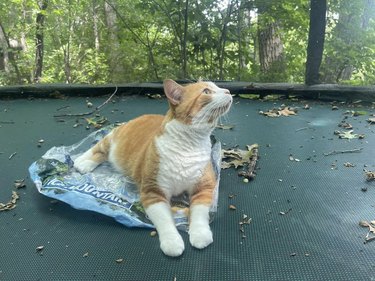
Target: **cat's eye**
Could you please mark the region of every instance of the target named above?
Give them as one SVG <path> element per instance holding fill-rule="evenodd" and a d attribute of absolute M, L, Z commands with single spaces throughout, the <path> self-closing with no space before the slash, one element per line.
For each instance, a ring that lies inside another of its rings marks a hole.
<path fill-rule="evenodd" d="M 204 88 L 202 92 L 205 94 L 210 94 L 211 93 L 210 89 L 206 88 L 205 89 Z"/>

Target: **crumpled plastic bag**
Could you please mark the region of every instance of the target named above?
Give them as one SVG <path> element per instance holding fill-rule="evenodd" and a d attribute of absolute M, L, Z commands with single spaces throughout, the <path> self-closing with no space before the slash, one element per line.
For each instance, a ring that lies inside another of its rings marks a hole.
<path fill-rule="evenodd" d="M 99 141 L 116 126 L 110 125 L 90 134 L 80 142 L 70 146 L 53 147 L 46 152 L 43 156 L 29 167 L 29 173 L 39 192 L 44 195 L 64 202 L 70 204 L 73 208 L 94 211 L 112 217 L 120 223 L 130 227 L 140 227 L 155 228 L 147 217 L 141 204 L 138 189 L 132 180 L 116 171 L 108 162 L 103 163 L 90 173 L 81 175 L 73 166 L 75 159 Z M 189 199 L 187 194 L 182 194 L 177 197 L 173 197 L 171 201 L 172 210 L 176 226 L 182 230 L 188 230 Z M 210 219 L 212 222 L 213 217 L 217 210 L 218 190 L 220 175 L 221 153 L 221 147 L 220 142 L 216 141 L 214 137 L 211 137 L 212 145 L 211 159 L 217 179 L 217 184 L 214 194 L 213 203 L 210 209 Z"/>

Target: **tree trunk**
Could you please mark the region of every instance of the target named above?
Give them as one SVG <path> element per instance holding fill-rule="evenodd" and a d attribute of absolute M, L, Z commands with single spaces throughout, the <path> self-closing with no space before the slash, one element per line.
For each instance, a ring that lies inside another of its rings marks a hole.
<path fill-rule="evenodd" d="M 226 14 L 223 18 L 223 25 L 221 31 L 219 43 L 218 57 L 219 59 L 219 78 L 220 80 L 224 80 L 224 65 L 225 49 L 227 38 L 227 34 L 228 24 L 231 18 L 233 6 L 235 4 L 230 0 L 229 0 L 227 6 L 226 10 Z"/>
<path fill-rule="evenodd" d="M 367 30 L 368 29 L 369 21 L 374 18 L 375 8 L 375 1 L 373 0 L 365 0 L 361 26 L 363 30 Z"/>
<path fill-rule="evenodd" d="M 8 40 L 5 32 L 3 27 L 1 23 L 0 24 L 0 42 L 2 53 L 1 59 L 2 59 L 1 65 L 3 68 L 6 74 L 9 74 L 10 71 L 9 66 L 9 49 L 10 49 Z"/>
<path fill-rule="evenodd" d="M 188 22 L 189 4 L 189 0 L 185 0 L 184 20 L 184 32 L 182 44 L 182 70 L 183 78 L 187 78 L 187 40 L 188 26 Z"/>
<path fill-rule="evenodd" d="M 279 21 L 274 17 L 273 12 L 277 4 L 273 1 L 267 1 L 259 0 L 255 2 L 255 4 L 258 10 L 257 26 L 258 48 L 258 52 L 260 68 L 260 77 L 263 82 L 278 82 L 286 80 L 286 63 L 284 57 L 284 49 L 282 40 L 279 31 Z"/>
<path fill-rule="evenodd" d="M 94 34 L 95 50 L 98 52 L 100 48 L 100 44 L 99 27 L 99 20 L 98 9 L 97 0 L 93 0 L 92 6 L 93 20 L 93 30 Z"/>
<path fill-rule="evenodd" d="M 307 56 L 305 78 L 305 84 L 309 85 L 318 84 L 320 80 L 319 71 L 322 60 L 324 46 L 325 30 L 326 24 L 326 20 L 327 0 L 311 0 L 310 5 L 310 16 L 309 31 L 307 52 Z"/>
<path fill-rule="evenodd" d="M 115 1 L 106 0 L 104 4 L 105 13 L 106 19 L 106 24 L 108 29 L 109 37 L 108 48 L 109 46 L 109 62 L 111 77 L 112 82 L 121 82 L 121 78 L 123 73 L 123 69 L 121 61 L 121 57 L 122 57 L 120 48 L 120 44 L 118 36 L 117 16 L 115 8 Z"/>
<path fill-rule="evenodd" d="M 43 65 L 44 45 L 44 27 L 45 15 L 48 4 L 48 0 L 40 0 L 42 1 L 38 1 L 38 4 L 40 11 L 37 15 L 36 20 L 36 46 L 35 63 L 34 82 L 38 83 L 41 81 Z"/>
<path fill-rule="evenodd" d="M 0 23 L 0 46 L 2 50 L 2 62 L 4 69 L 4 71 L 8 74 L 10 74 L 10 70 L 9 63 L 12 64 L 13 67 L 16 74 L 17 82 L 22 85 L 21 75 L 16 62 L 13 55 L 12 56 L 11 47 L 12 47 L 7 36 L 3 26 L 1 22 Z"/>

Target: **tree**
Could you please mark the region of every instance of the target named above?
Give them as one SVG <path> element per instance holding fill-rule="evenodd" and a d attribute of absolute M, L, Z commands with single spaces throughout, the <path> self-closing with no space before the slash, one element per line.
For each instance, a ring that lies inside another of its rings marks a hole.
<path fill-rule="evenodd" d="M 21 82 L 22 84 L 21 77 L 18 66 L 11 52 L 12 48 L 11 44 L 7 36 L 3 26 L 1 22 L 0 23 L 0 45 L 2 48 L 2 54 L 3 64 L 5 72 L 9 74 L 10 73 L 9 62 L 11 63 L 16 73 L 18 83 L 21 84 Z"/>
<path fill-rule="evenodd" d="M 307 52 L 307 56 L 305 78 L 305 84 L 310 85 L 319 83 L 319 71 L 322 59 L 324 44 L 325 31 L 326 21 L 326 15 L 327 5 L 326 0 L 311 0 L 310 9 L 310 17 L 309 32 Z"/>
<path fill-rule="evenodd" d="M 36 27 L 35 42 L 36 48 L 35 59 L 35 63 L 34 82 L 39 83 L 41 79 L 42 75 L 43 64 L 44 48 L 44 28 L 45 16 L 48 4 L 48 0 L 41 0 L 37 2 L 40 10 L 37 15 L 36 20 Z"/>
<path fill-rule="evenodd" d="M 325 58 L 322 64 L 322 81 L 330 83 L 339 83 L 343 82 L 348 83 L 351 79 L 353 74 L 363 81 L 372 79 L 373 75 L 368 70 L 373 68 L 372 62 L 373 52 L 374 26 L 372 19 L 375 12 L 375 0 L 369 0 L 347 1 L 340 0 L 330 6 L 329 15 L 328 27 L 331 31 L 326 39 L 325 46 Z"/>
<path fill-rule="evenodd" d="M 285 79 L 285 73 L 286 66 L 284 58 L 284 49 L 282 40 L 280 34 L 280 23 L 272 14 L 276 7 L 277 3 L 270 1 L 268 2 L 259 0 L 261 1 L 257 1 L 258 15 L 257 32 L 259 48 L 258 48 L 261 76 L 263 81 L 276 81 Z"/>

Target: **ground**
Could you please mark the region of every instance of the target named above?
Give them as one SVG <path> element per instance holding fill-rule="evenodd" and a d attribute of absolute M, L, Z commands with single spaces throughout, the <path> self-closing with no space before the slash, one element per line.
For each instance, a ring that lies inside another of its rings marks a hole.
<path fill-rule="evenodd" d="M 246 184 L 233 168 L 222 170 L 217 213 L 212 224 L 214 243 L 204 250 L 193 249 L 188 243 L 188 235 L 183 233 L 186 249 L 182 257 L 176 259 L 168 258 L 160 251 L 157 237 L 151 236 L 149 229 L 129 229 L 109 218 L 92 212 L 73 209 L 68 205 L 39 194 L 28 175 L 28 166 L 52 146 L 69 145 L 79 141 L 93 129 L 86 130 L 87 121 L 79 117 L 52 117 L 58 114 L 89 112 L 85 98 L 0 100 L 0 165 L 1 169 L 0 202 L 7 203 L 10 199 L 13 191 L 17 191 L 20 197 L 14 209 L 0 212 L 0 231 L 2 239 L 0 246 L 0 280 L 373 280 L 374 272 L 375 242 L 363 243 L 368 229 L 358 225 L 361 220 L 374 221 L 375 183 L 366 181 L 363 169 L 375 170 L 374 153 L 375 127 L 366 121 L 374 111 L 370 105 L 360 108 L 338 103 L 336 110 L 329 102 L 280 100 L 267 102 L 235 98 L 233 107 L 222 123 L 234 125 L 233 129 L 215 131 L 216 138 L 222 142 L 224 148 L 245 147 L 258 142 L 260 156 L 256 178 Z M 101 109 L 100 114 L 108 119 L 110 123 L 125 121 L 145 113 L 164 113 L 167 107 L 165 100 L 136 96 L 123 96 L 115 98 Z M 260 114 L 283 104 L 298 108 L 297 115 L 271 118 Z M 365 134 L 363 139 L 341 139 L 333 132 L 346 130 L 338 126 L 344 119 L 353 126 L 353 134 Z M 25 178 L 26 187 L 15 190 L 14 181 Z M 94 106 L 102 104 L 107 98 L 90 98 Z M 329 153 L 356 149 L 360 152 L 336 154 Z M 352 111 L 364 111 L 364 115 L 354 116 Z M 307 103 L 310 109 L 303 109 Z"/>

